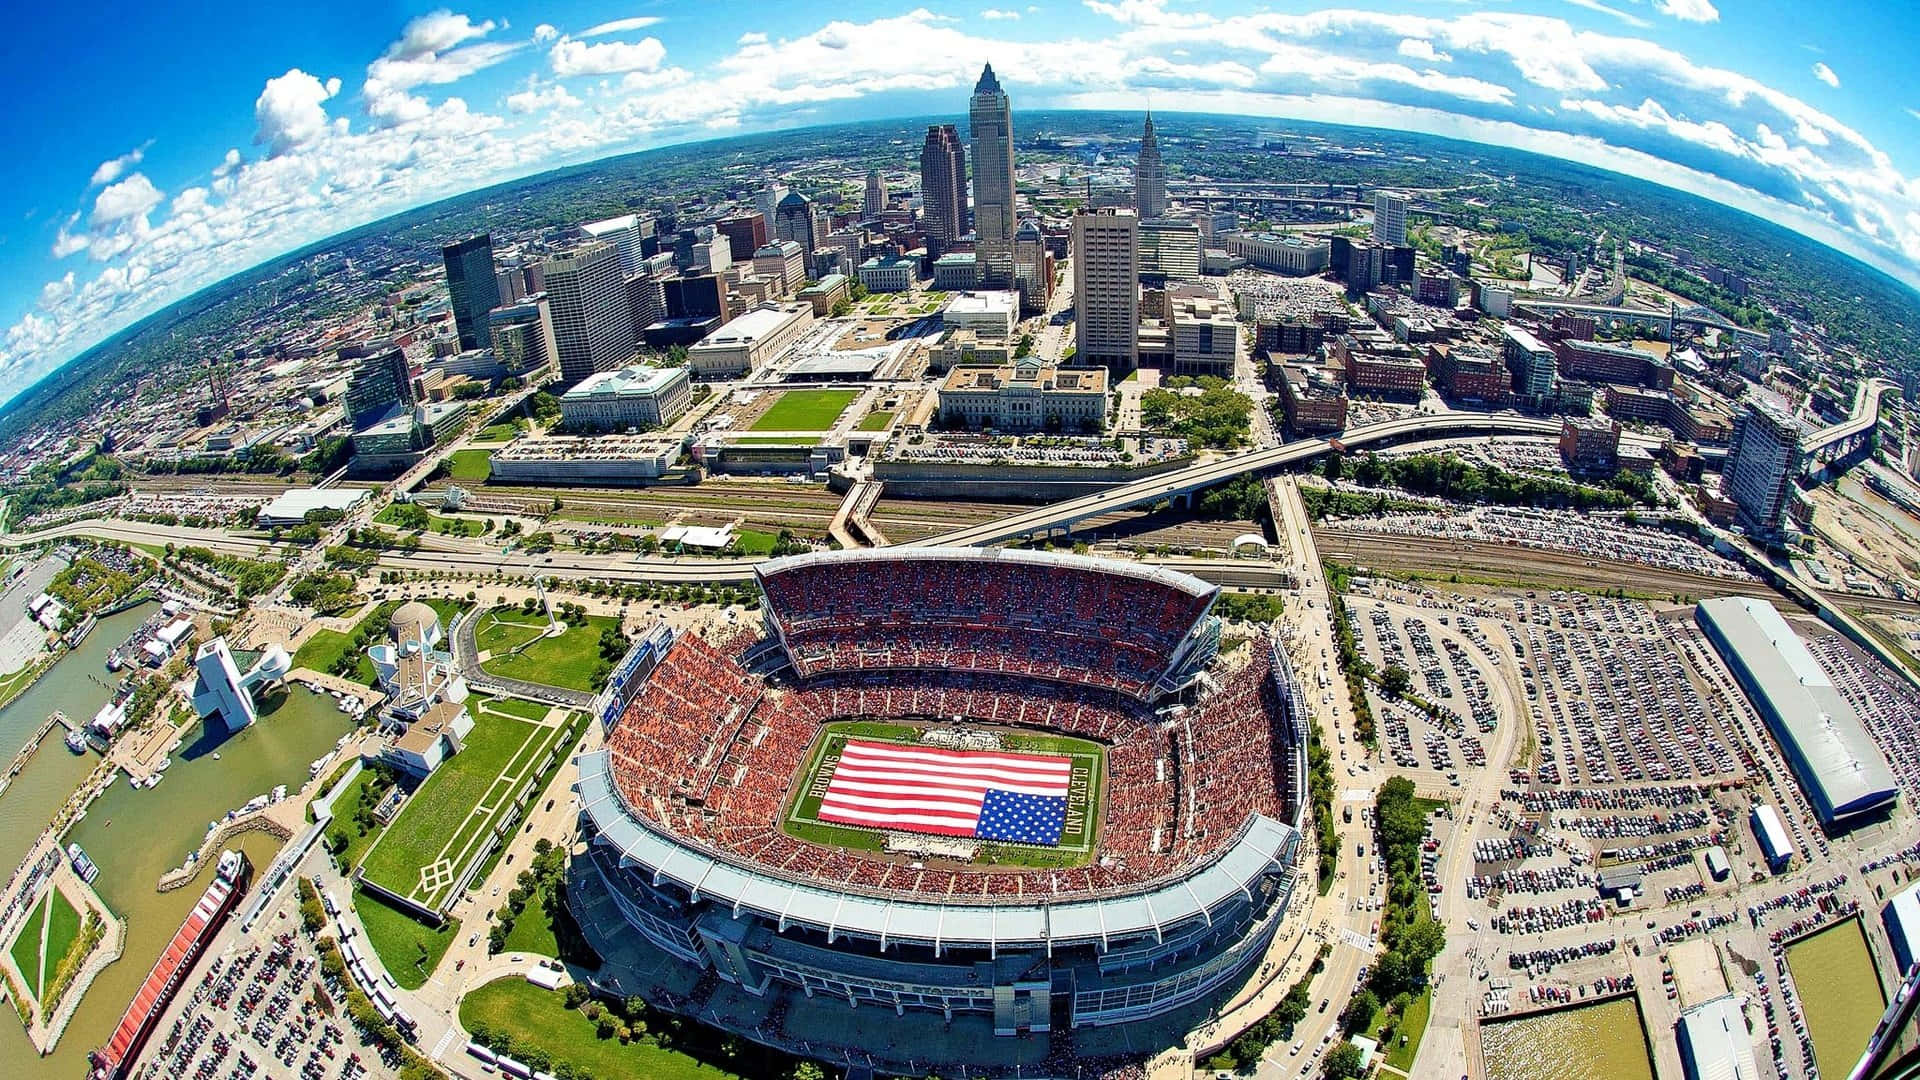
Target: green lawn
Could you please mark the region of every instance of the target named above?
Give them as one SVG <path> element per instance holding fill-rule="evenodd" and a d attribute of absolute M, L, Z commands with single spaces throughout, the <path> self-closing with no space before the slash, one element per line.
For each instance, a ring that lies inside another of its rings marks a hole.
<path fill-rule="evenodd" d="M 366 942 L 371 946 L 399 986 L 407 990 L 417 989 L 425 983 L 460 931 L 460 921 L 451 918 L 437 931 L 370 893 L 356 889 L 353 900 L 356 912 L 365 929 Z"/>
<path fill-rule="evenodd" d="M 627 1077 L 645 1077 L 649 1080 L 729 1080 L 733 1075 L 679 1052 L 635 1041 L 624 1045 L 614 1038 L 600 1039 L 594 1024 L 578 1011 L 565 1008 L 561 994 L 536 988 L 518 976 L 488 983 L 464 994 L 460 1006 L 460 1021 L 470 1030 L 477 1022 L 497 1032 L 508 1033 L 514 1044 L 537 1047 L 549 1054 L 555 1063 L 568 1063 L 600 1080 L 623 1080 Z"/>
<path fill-rule="evenodd" d="M 426 523 L 424 531 L 434 533 L 468 537 L 482 535 L 485 525 L 479 521 L 436 514 L 421 508 Z M 407 504 L 393 503 L 381 510 L 373 519 L 377 523 L 401 529 L 410 528 L 407 512 L 400 507 Z"/>
<path fill-rule="evenodd" d="M 465 483 L 484 483 L 490 475 L 490 451 L 481 449 L 462 449 L 451 454 L 446 462 L 445 467 L 453 481 Z"/>
<path fill-rule="evenodd" d="M 50 979 L 56 974 L 59 966 L 79 938 L 82 922 L 80 913 L 65 896 L 57 890 L 51 892 L 52 908 L 48 923 L 45 957 L 45 976 Z"/>
<path fill-rule="evenodd" d="M 14 963 L 24 975 L 27 983 L 26 989 L 37 997 L 39 993 L 39 963 L 42 926 L 45 920 L 47 906 L 43 897 L 42 903 L 37 904 L 10 947 L 10 952 Z"/>
<path fill-rule="evenodd" d="M 861 420 L 857 430 L 865 432 L 881 431 L 887 428 L 894 418 L 895 413 L 890 410 L 874 410 Z"/>
<path fill-rule="evenodd" d="M 476 441 L 489 442 L 503 442 L 511 440 L 518 432 L 517 426 L 511 421 L 501 421 L 488 426 L 477 433 L 475 437 Z"/>
<path fill-rule="evenodd" d="M 505 952 L 529 952 L 550 957 L 558 957 L 560 953 L 559 942 L 545 904 L 548 891 L 544 886 L 537 890 L 515 921 L 506 937 Z"/>
<path fill-rule="evenodd" d="M 302 667 L 329 674 L 339 659 L 352 646 L 352 638 L 348 634 L 320 627 L 296 651 L 292 659 L 293 667 Z"/>
<path fill-rule="evenodd" d="M 1430 1018 L 1432 990 L 1430 984 L 1408 1006 L 1395 1040 L 1395 1044 L 1386 1056 L 1387 1065 L 1409 1074 Z M 1399 1037 L 1404 1037 L 1406 1041 L 1404 1045 L 1399 1044 Z"/>
<path fill-rule="evenodd" d="M 459 873 L 471 862 L 492 823 L 505 811 L 553 745 L 565 734 L 567 728 L 547 728 L 489 713 L 479 713 L 461 751 L 447 760 L 419 786 L 382 837 L 366 855 L 363 876 L 398 894 L 430 905 L 442 903 Z M 433 880 L 423 880 L 423 869 L 435 868 Z"/>
<path fill-rule="evenodd" d="M 852 390 L 794 390 L 785 392 L 749 429 L 756 431 L 822 431 L 828 429 L 838 417 L 858 396 L 859 392 Z"/>
<path fill-rule="evenodd" d="M 341 866 L 350 872 L 357 867 L 369 848 L 376 842 L 383 830 L 378 824 L 362 835 L 350 819 L 353 808 L 357 806 L 361 794 L 378 775 L 372 768 L 363 768 L 352 782 L 343 787 L 333 803 L 336 818 L 348 837 L 347 845 L 337 858 Z"/>
<path fill-rule="evenodd" d="M 737 553 L 745 555 L 769 555 L 779 539 L 777 534 L 743 529 L 737 532 L 732 547 Z"/>
<path fill-rule="evenodd" d="M 823 440 L 819 437 L 797 436 L 743 436 L 730 439 L 731 445 L 748 446 L 818 446 Z"/>
<path fill-rule="evenodd" d="M 477 648 L 494 653 L 481 665 L 484 671 L 501 677 L 592 693 L 599 689 L 595 677 L 602 665 L 598 644 L 603 630 L 618 627 L 618 619 L 610 616 L 589 616 L 585 625 L 569 625 L 561 636 L 535 639 L 544 625 L 544 615 L 526 615 L 515 608 L 503 608 L 479 615 L 476 637 Z M 509 652 L 524 643 L 526 647 L 517 653 Z"/>

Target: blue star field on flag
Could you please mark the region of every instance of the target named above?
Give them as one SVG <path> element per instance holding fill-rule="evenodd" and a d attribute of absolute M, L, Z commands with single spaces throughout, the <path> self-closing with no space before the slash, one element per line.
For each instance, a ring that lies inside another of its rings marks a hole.
<path fill-rule="evenodd" d="M 1063 832 L 1067 797 L 1036 795 L 993 788 L 986 791 L 974 834 L 976 838 L 1056 847 Z"/>

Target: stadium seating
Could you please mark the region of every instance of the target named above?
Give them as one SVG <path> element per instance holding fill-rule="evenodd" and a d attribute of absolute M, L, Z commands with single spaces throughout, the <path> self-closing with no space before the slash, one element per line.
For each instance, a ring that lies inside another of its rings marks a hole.
<path fill-rule="evenodd" d="M 893 558 L 877 555 L 858 560 L 792 561 L 761 573 L 761 584 L 797 673 L 804 677 L 847 670 L 960 670 L 993 672 L 1100 687 L 1143 698 L 1152 696 L 1211 602 L 1213 590 L 1184 588 L 1124 565 L 1072 560 L 981 559 L 974 556 Z"/>
<path fill-rule="evenodd" d="M 1120 687 L 974 663 L 943 670 L 843 665 L 770 685 L 735 659 L 757 643 L 736 632 L 723 650 L 692 634 L 682 635 L 631 699 L 606 739 L 615 786 L 636 818 L 721 855 L 854 891 L 922 895 L 961 903 L 1005 897 L 1045 897 L 1135 886 L 1187 871 L 1228 845 L 1252 813 L 1282 817 L 1301 795 L 1283 787 L 1294 773 L 1275 766 L 1283 748 L 1266 641 L 1254 641 L 1250 656 L 1222 666 L 1192 704 L 1162 716 Z M 983 865 L 913 865 L 878 853 L 828 848 L 787 836 L 778 825 L 822 724 L 837 717 L 951 721 L 955 718 L 1084 737 L 1107 747 L 1107 794 L 1094 863 L 1072 870 L 1021 870 Z"/>

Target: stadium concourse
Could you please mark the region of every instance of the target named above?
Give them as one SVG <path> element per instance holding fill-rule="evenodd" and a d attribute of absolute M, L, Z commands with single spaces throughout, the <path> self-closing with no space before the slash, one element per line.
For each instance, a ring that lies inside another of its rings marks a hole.
<path fill-rule="evenodd" d="M 606 746 L 579 759 L 585 854 L 572 862 L 569 897 L 585 933 L 609 961 L 598 977 L 610 993 L 635 994 L 770 1045 L 851 1067 L 906 1074 L 1128 1075 L 1145 1055 L 1171 1045 L 1243 984 L 1281 926 L 1294 883 L 1304 785 L 1305 719 L 1283 657 L 1263 638 L 1221 656 L 1215 587 L 1178 573 L 1080 557 L 1025 552 L 898 548 L 799 555 L 760 566 L 764 627 L 719 641 L 655 636 L 627 657 L 601 705 Z M 1035 815 L 1084 813 L 1085 852 L 1052 846 L 1061 829 L 1024 826 L 1008 839 L 1004 799 Z M 884 827 L 808 815 L 827 791 L 849 789 Z M 1074 791 L 1029 777 L 1077 757 L 1105 763 Z M 846 764 L 847 731 L 858 735 L 865 761 Z"/>

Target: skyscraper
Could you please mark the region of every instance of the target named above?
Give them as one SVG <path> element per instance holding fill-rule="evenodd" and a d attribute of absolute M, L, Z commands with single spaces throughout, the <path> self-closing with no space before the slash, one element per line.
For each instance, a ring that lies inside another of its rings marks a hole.
<path fill-rule="evenodd" d="M 1105 208 L 1077 210 L 1072 222 L 1072 256 L 1074 265 L 1076 336 L 1076 363 L 1101 366 L 1120 372 L 1133 371 L 1138 365 L 1139 284 L 1138 216 L 1131 210 Z"/>
<path fill-rule="evenodd" d="M 587 240 L 605 242 L 613 245 L 617 254 L 621 272 L 625 274 L 633 274 L 638 270 L 642 257 L 642 232 L 637 214 L 629 214 L 585 224 L 579 227 L 580 234 Z"/>
<path fill-rule="evenodd" d="M 817 241 L 812 203 L 805 196 L 791 191 L 778 204 L 775 215 L 775 240 L 792 240 L 801 246 L 807 265 L 811 267 Z"/>
<path fill-rule="evenodd" d="M 768 242 L 766 216 L 756 211 L 746 211 L 721 219 L 715 227 L 728 238 L 731 256 L 734 262 L 749 262 L 757 250 Z"/>
<path fill-rule="evenodd" d="M 866 181 L 862 210 L 862 220 L 869 221 L 878 219 L 886 207 L 887 200 L 886 185 L 877 169 L 870 169 Z"/>
<path fill-rule="evenodd" d="M 1038 225 L 1032 218 L 1022 221 L 1015 235 L 1015 285 L 1020 294 L 1022 315 L 1045 311 L 1051 296 L 1053 284 L 1053 267 L 1047 253 L 1045 238 Z"/>
<path fill-rule="evenodd" d="M 487 343 L 487 314 L 501 302 L 493 261 L 490 235 L 484 233 L 443 248 L 446 277 L 459 345 L 462 351 L 481 348 Z"/>
<path fill-rule="evenodd" d="M 535 293 L 518 302 L 496 308 L 489 316 L 489 331 L 495 358 L 509 376 L 519 377 L 544 370 L 553 363 L 558 351 L 551 313 L 545 294 Z"/>
<path fill-rule="evenodd" d="M 921 182 L 924 224 L 929 256 L 935 258 L 952 251 L 956 240 L 966 232 L 966 171 L 964 150 L 954 125 L 929 125 L 921 156 Z"/>
<path fill-rule="evenodd" d="M 617 252 L 612 244 L 593 243 L 544 263 L 544 276 L 558 351 L 558 360 L 563 380 L 572 384 L 595 372 L 618 369 L 633 355 L 634 331 Z"/>
<path fill-rule="evenodd" d="M 1143 221 L 1163 217 L 1167 210 L 1166 187 L 1166 174 L 1158 146 L 1154 125 L 1149 111 L 1146 116 L 1142 139 L 1135 172 L 1135 208 Z"/>
<path fill-rule="evenodd" d="M 383 341 L 363 346 L 352 346 L 341 350 L 341 358 L 357 360 L 349 379 L 344 404 L 350 422 L 356 429 L 382 417 L 396 406 L 409 407 L 417 403 L 409 365 L 403 350 Z"/>
<path fill-rule="evenodd" d="M 1406 222 L 1408 206 L 1408 198 L 1404 193 L 1383 190 L 1374 192 L 1374 209 L 1373 238 L 1376 243 L 1390 247 L 1401 247 L 1407 244 Z"/>
<path fill-rule="evenodd" d="M 1012 239 L 1017 222 L 1015 216 L 1015 174 L 1010 102 L 988 63 L 984 68 L 970 102 L 969 117 L 974 159 L 973 169 L 974 219 L 980 285 L 989 288 L 1010 288 L 1013 277 Z"/>
<path fill-rule="evenodd" d="M 1792 495 L 1794 478 L 1799 474 L 1805 458 L 1799 425 L 1788 412 L 1764 400 L 1749 401 L 1745 412 L 1735 422 L 1724 474 L 1724 494 L 1738 506 L 1740 522 L 1756 535 L 1770 536 L 1780 532 Z"/>

